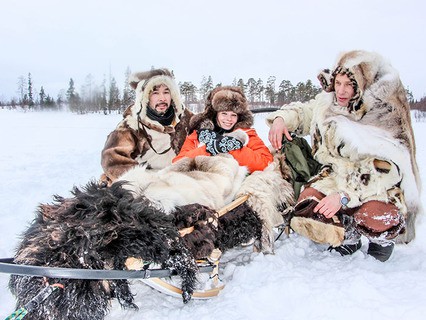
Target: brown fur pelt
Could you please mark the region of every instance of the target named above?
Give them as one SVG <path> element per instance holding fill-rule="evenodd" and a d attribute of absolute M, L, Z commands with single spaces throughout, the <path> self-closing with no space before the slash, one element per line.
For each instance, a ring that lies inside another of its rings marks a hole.
<path fill-rule="evenodd" d="M 193 231 L 187 234 L 182 237 L 183 242 L 193 255 L 195 259 L 200 259 L 208 257 L 215 248 L 215 242 L 218 234 L 217 225 L 217 212 L 205 206 L 198 204 L 190 204 L 183 206 L 177 207 L 173 213 L 176 227 L 180 230 L 193 227 Z"/>
<path fill-rule="evenodd" d="M 247 203 L 253 211 L 257 213 L 262 223 L 262 227 L 261 236 L 255 240 L 255 249 L 264 253 L 274 253 L 274 234 L 273 229 L 284 224 L 289 219 L 286 215 L 290 208 L 295 203 L 294 198 L 294 191 L 292 186 L 288 180 L 290 179 L 290 172 L 288 166 L 285 162 L 285 155 L 280 153 L 274 153 L 274 162 L 262 171 L 257 171 L 253 173 L 245 179 L 237 193 L 237 197 L 244 195 L 250 195 Z"/>
<path fill-rule="evenodd" d="M 217 212 L 199 204 L 193 204 L 177 207 L 173 214 L 175 218 L 175 224 L 179 230 L 193 226 L 194 230 L 183 237 L 183 241 L 192 254 L 197 259 L 207 258 L 215 248 L 219 248 L 222 252 L 248 242 L 253 239 L 261 239 L 262 222 L 258 215 L 247 203 L 243 203 L 225 214 L 218 219 Z"/>
<path fill-rule="evenodd" d="M 15 263 L 20 264 L 55 267 L 94 269 L 125 269 L 125 262 L 128 257 L 134 257 L 175 270 L 182 279 L 183 301 L 188 302 L 194 289 L 198 269 L 194 258 L 180 238 L 172 215 L 167 215 L 156 208 L 144 197 L 134 198 L 130 191 L 124 189 L 121 184 L 117 183 L 110 187 L 103 187 L 93 182 L 81 189 L 73 188 L 73 198 L 66 199 L 56 195 L 54 204 L 41 205 L 31 226 L 24 232 L 22 241 L 14 258 Z M 62 283 L 65 289 L 56 291 L 28 316 L 29 319 L 65 319 L 69 320 L 94 319 L 103 319 L 108 312 L 110 298 L 117 298 L 123 308 L 137 308 L 127 280 L 95 280 L 49 279 L 49 283 Z M 9 284 L 10 291 L 16 296 L 18 309 L 28 302 L 46 285 L 41 278 L 36 277 L 12 275 Z"/>

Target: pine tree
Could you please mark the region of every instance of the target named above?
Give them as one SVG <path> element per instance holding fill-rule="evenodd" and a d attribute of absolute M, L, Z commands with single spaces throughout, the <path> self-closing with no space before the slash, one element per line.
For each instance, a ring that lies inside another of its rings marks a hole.
<path fill-rule="evenodd" d="M 80 102 L 80 98 L 77 92 L 75 92 L 74 81 L 71 77 L 70 79 L 69 83 L 69 87 L 66 93 L 67 100 L 69 107 L 72 112 L 82 113 L 83 112 L 81 109 Z"/>
<path fill-rule="evenodd" d="M 45 104 L 46 100 L 46 96 L 43 86 L 41 86 L 39 96 L 39 104 L 41 108 L 43 108 Z"/>
<path fill-rule="evenodd" d="M 263 95 L 265 88 L 263 84 L 263 80 L 259 78 L 256 84 L 256 91 L 255 96 L 256 94 L 257 100 L 258 102 L 262 102 L 264 99 L 263 100 Z"/>
<path fill-rule="evenodd" d="M 209 75 L 207 79 L 204 75 L 199 90 L 201 100 L 204 102 L 205 102 L 208 94 L 214 87 L 212 77 L 210 76 Z"/>
<path fill-rule="evenodd" d="M 28 104 L 29 108 L 32 108 L 34 106 L 33 91 L 33 86 L 32 82 L 31 73 L 29 73 L 28 76 Z"/>
<path fill-rule="evenodd" d="M 275 91 L 275 85 L 276 77 L 274 76 L 270 76 L 267 81 L 267 86 L 266 84 L 265 92 L 266 98 L 267 98 L 270 105 L 274 105 L 275 103 L 276 94 Z"/>
<path fill-rule="evenodd" d="M 105 74 L 104 77 L 103 81 L 101 85 L 100 106 L 99 104 L 101 110 L 102 109 L 104 112 L 104 114 L 107 114 L 108 107 L 107 100 L 107 98 L 106 81 Z"/>
<path fill-rule="evenodd" d="M 123 108 L 126 108 L 132 104 L 135 100 L 135 91 L 133 90 L 132 89 L 129 84 L 129 78 L 131 74 L 131 71 L 129 67 L 127 67 L 125 74 L 125 80 L 123 88 L 123 94 L 122 103 L 121 103 Z"/>
<path fill-rule="evenodd" d="M 179 83 L 179 88 L 182 95 L 184 96 L 185 100 L 185 104 L 187 104 L 187 105 L 192 102 L 195 102 L 195 97 L 197 89 L 195 85 L 190 82 L 185 82 L 183 83 Z"/>
<path fill-rule="evenodd" d="M 244 80 L 241 78 L 240 78 L 237 83 L 237 86 L 240 87 L 244 94 L 245 94 L 246 89 L 246 85 L 244 84 Z"/>
<path fill-rule="evenodd" d="M 26 103 L 25 97 L 26 91 L 26 87 L 25 82 L 26 84 L 26 80 L 23 75 L 18 78 L 17 86 L 18 85 L 19 103 L 22 107 L 27 104 Z"/>
<path fill-rule="evenodd" d="M 247 86 L 247 96 L 249 100 L 252 104 L 255 102 L 256 95 L 258 90 L 257 87 L 257 83 L 255 79 L 253 78 L 249 78 L 247 81 L 246 88 Z"/>
<path fill-rule="evenodd" d="M 113 110 L 119 110 L 121 105 L 120 94 L 119 90 L 116 84 L 116 81 L 114 77 L 112 77 L 110 82 L 109 91 L 108 108 L 110 113 Z"/>

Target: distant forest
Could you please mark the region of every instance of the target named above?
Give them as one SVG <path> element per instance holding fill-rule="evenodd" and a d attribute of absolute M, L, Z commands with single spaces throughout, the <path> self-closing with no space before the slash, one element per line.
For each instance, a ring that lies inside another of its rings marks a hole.
<path fill-rule="evenodd" d="M 81 114 L 102 112 L 106 114 L 121 112 L 134 102 L 135 93 L 130 87 L 127 80 L 132 72 L 128 67 L 125 73 L 125 82 L 120 90 L 114 77 L 110 76 L 108 82 L 105 78 L 100 85 L 94 82 L 94 77 L 90 74 L 86 76 L 84 83 L 80 86 L 80 90 L 76 90 L 76 84 L 72 78 L 69 79 L 68 86 L 55 98 L 48 94 L 41 85 L 39 92 L 34 89 L 31 73 L 26 77 L 19 76 L 17 86 L 18 98 L 13 98 L 9 101 L 0 101 L 0 107 L 15 108 L 19 107 L 37 110 L 68 110 L 72 112 Z M 294 85 L 288 80 L 277 81 L 276 76 L 271 76 L 265 81 L 261 78 L 235 79 L 231 85 L 242 87 L 252 109 L 275 107 L 295 101 L 307 101 L 313 98 L 321 91 L 320 87 L 313 84 L 311 80 L 300 82 Z M 190 110 L 196 113 L 203 110 L 206 97 L 209 91 L 223 83 L 214 83 L 211 76 L 204 76 L 198 87 L 190 81 L 178 82 L 182 97 Z M 418 101 L 414 100 L 411 92 L 406 88 L 407 95 L 411 108 L 419 111 L 417 115 L 423 118 L 423 114 L 426 113 L 426 96 Z"/>

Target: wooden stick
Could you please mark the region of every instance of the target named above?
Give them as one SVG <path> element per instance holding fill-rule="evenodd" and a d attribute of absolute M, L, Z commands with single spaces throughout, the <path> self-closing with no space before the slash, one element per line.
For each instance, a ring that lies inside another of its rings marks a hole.
<path fill-rule="evenodd" d="M 219 217 L 223 216 L 225 214 L 243 203 L 248 200 L 249 196 L 248 194 L 241 196 L 233 201 L 227 205 L 223 207 L 217 212 Z"/>

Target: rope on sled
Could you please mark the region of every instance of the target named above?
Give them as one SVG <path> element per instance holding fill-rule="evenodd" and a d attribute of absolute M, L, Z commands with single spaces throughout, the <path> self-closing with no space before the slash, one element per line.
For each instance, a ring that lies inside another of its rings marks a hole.
<path fill-rule="evenodd" d="M 38 308 L 42 302 L 46 300 L 52 293 L 58 289 L 62 289 L 65 287 L 61 284 L 57 283 L 55 284 L 49 285 L 44 288 L 34 297 L 26 304 L 22 307 L 15 311 L 9 316 L 4 320 L 20 320 L 24 318 L 27 314 L 27 313 L 32 311 Z"/>

